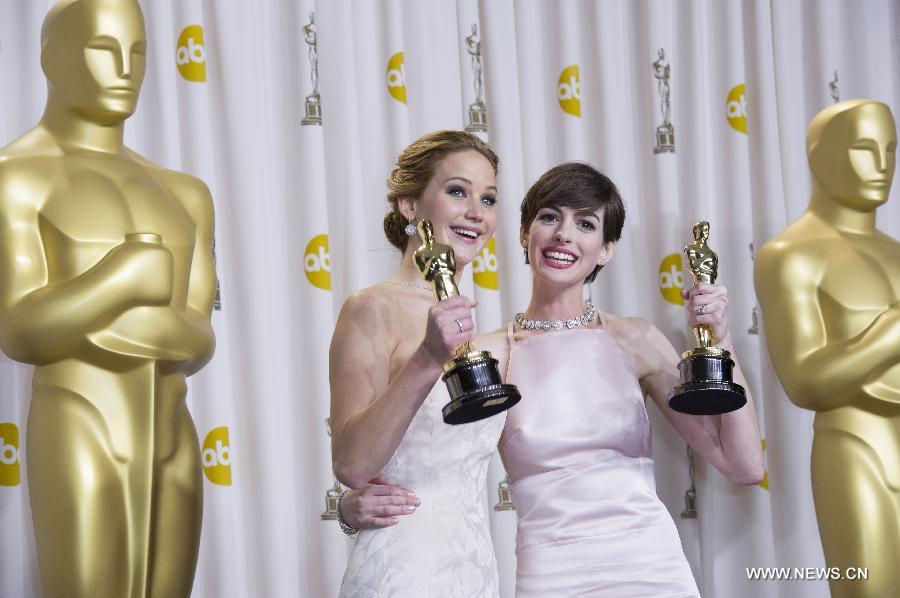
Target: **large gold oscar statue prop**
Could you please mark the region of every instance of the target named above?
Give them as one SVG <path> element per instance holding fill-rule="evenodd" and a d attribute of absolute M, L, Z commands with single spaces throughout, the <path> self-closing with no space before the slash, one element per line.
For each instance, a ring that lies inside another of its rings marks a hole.
<path fill-rule="evenodd" d="M 48 598 L 176 598 L 190 595 L 199 544 L 202 503 L 200 456 L 196 431 L 185 404 L 185 378 L 206 364 L 215 349 L 210 317 L 216 282 L 212 254 L 213 213 L 210 193 L 200 180 L 156 166 L 123 145 L 123 122 L 134 112 L 145 71 L 146 38 L 142 14 L 135 0 L 64 0 L 52 8 L 43 25 L 41 63 L 48 82 L 48 103 L 40 123 L 0 151 L 0 346 L 11 358 L 36 365 L 27 430 L 27 471 L 43 595 Z"/>
<path fill-rule="evenodd" d="M 827 107 L 812 120 L 807 135 L 807 149 L 814 187 L 809 207 L 798 219 L 764 245 L 755 259 L 755 286 L 762 310 L 768 348 L 775 368 L 792 403 L 816 411 L 812 455 L 812 484 L 818 522 L 828 566 L 841 568 L 868 567 L 868 581 L 831 580 L 831 593 L 835 598 L 896 596 L 900 585 L 900 347 L 900 243 L 876 229 L 876 209 L 887 201 L 895 166 L 896 124 L 887 105 L 867 100 L 850 100 Z"/>

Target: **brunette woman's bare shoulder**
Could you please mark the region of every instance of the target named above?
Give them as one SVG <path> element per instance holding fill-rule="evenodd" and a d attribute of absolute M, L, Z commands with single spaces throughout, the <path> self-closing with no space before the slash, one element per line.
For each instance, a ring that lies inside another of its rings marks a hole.
<path fill-rule="evenodd" d="M 489 351 L 498 362 L 498 368 L 502 376 L 506 372 L 509 354 L 509 341 L 507 335 L 507 326 L 505 325 L 490 332 L 478 336 L 472 343 L 473 348 L 478 351 Z"/>
<path fill-rule="evenodd" d="M 655 325 L 645 319 L 637 317 L 624 317 L 612 315 L 606 315 L 606 327 L 616 339 L 631 361 L 640 378 L 655 370 L 662 355 L 662 350 L 669 343 Z"/>
<path fill-rule="evenodd" d="M 477 350 L 486 350 L 495 353 L 500 352 L 505 353 L 508 347 L 507 330 L 507 326 L 505 325 L 492 331 L 479 335 L 473 343 Z"/>
<path fill-rule="evenodd" d="M 647 335 L 650 329 L 654 328 L 652 324 L 646 320 L 638 317 L 627 317 L 610 314 L 604 314 L 606 327 L 617 339 L 621 343 L 626 343 L 631 346 L 642 341 Z"/>

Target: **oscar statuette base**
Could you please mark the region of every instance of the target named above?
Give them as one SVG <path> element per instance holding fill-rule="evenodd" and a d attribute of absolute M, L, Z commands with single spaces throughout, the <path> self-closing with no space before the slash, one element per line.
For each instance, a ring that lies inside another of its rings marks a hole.
<path fill-rule="evenodd" d="M 306 97 L 305 107 L 306 113 L 305 117 L 301 121 L 301 126 L 322 125 L 322 114 L 320 98 L 318 94 L 314 93 Z"/>
<path fill-rule="evenodd" d="M 744 388 L 732 381 L 732 369 L 734 364 L 728 351 L 713 347 L 695 349 L 685 352 L 679 366 L 682 384 L 676 387 L 669 396 L 668 403 L 673 410 L 692 415 L 713 415 L 727 413 L 743 407 L 746 403 L 746 394 Z"/>
<path fill-rule="evenodd" d="M 442 410 L 444 422 L 453 425 L 474 422 L 491 416 L 510 408 L 520 400 L 521 396 L 515 385 L 502 383 L 497 366 L 498 361 L 485 351 L 473 351 L 457 357 L 444 364 L 444 374 L 442 378 L 448 388 L 451 400 Z"/>
<path fill-rule="evenodd" d="M 657 143 L 654 149 L 654 154 L 667 153 L 675 153 L 675 137 L 674 128 L 670 123 L 665 123 L 657 127 L 656 134 Z"/>
<path fill-rule="evenodd" d="M 485 132 L 488 130 L 487 125 L 487 120 L 485 107 L 483 103 L 477 102 L 469 105 L 469 122 L 465 129 L 468 132 Z"/>

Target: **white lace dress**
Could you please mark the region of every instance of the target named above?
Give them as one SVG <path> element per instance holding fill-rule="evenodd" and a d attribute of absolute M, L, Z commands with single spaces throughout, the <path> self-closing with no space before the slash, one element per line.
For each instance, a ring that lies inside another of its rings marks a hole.
<path fill-rule="evenodd" d="M 352 551 L 339 596 L 343 598 L 498 598 L 499 582 L 487 515 L 486 483 L 489 460 L 495 450 L 505 422 L 505 412 L 474 423 L 452 426 L 443 423 L 441 409 L 450 400 L 444 383 L 439 379 L 416 415 L 395 453 L 381 473 L 391 482 L 413 490 L 422 501 L 416 513 L 401 517 L 397 525 L 389 528 L 361 531 Z"/>

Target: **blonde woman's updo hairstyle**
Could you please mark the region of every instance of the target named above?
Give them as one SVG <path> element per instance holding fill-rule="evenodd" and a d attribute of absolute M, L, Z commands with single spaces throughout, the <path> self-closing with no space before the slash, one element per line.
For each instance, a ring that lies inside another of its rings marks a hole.
<path fill-rule="evenodd" d="M 424 135 L 409 145 L 399 156 L 395 167 L 387 178 L 387 200 L 391 208 L 384 218 L 383 226 L 387 239 L 402 252 L 406 249 L 409 238 L 404 230 L 408 222 L 398 209 L 398 200 L 401 196 L 419 199 L 433 177 L 438 163 L 448 155 L 459 152 L 473 150 L 478 152 L 488 160 L 496 176 L 499 165 L 499 159 L 489 145 L 474 135 L 463 131 L 449 130 L 441 130 Z"/>

